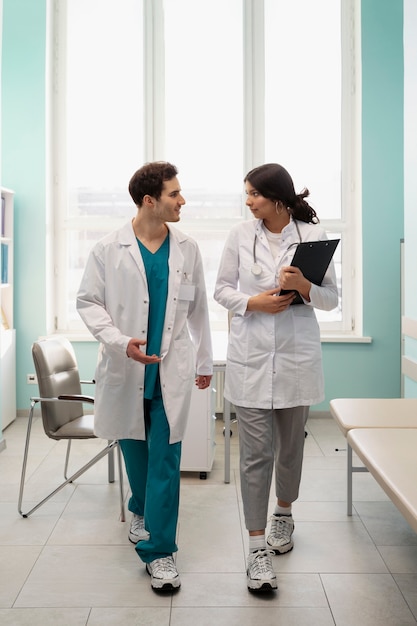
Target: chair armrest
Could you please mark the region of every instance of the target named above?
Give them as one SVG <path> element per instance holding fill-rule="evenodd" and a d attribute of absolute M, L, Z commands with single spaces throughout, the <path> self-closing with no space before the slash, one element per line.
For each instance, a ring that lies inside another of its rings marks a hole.
<path fill-rule="evenodd" d="M 90 396 L 82 395 L 78 394 L 70 395 L 64 395 L 66 394 L 58 396 L 58 400 L 65 401 L 73 401 L 89 403 L 94 404 L 94 397 Z"/>
<path fill-rule="evenodd" d="M 92 396 L 78 395 L 74 394 L 72 395 L 61 395 L 57 397 L 31 397 L 30 399 L 32 403 L 45 402 L 57 402 L 61 401 L 66 402 L 82 402 L 94 404 L 94 397 Z"/>

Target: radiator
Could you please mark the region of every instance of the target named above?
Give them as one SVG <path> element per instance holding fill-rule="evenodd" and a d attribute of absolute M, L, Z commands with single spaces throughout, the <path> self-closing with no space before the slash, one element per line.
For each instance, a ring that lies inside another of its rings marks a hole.
<path fill-rule="evenodd" d="M 224 371 L 218 371 L 214 373 L 212 381 L 212 385 L 216 391 L 216 399 L 215 410 L 216 414 L 219 413 L 223 413 L 224 407 L 223 397 L 224 395 Z"/>

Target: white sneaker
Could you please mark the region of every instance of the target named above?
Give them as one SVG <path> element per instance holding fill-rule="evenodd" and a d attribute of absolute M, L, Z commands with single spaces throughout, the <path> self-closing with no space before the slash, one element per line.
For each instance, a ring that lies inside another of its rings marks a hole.
<path fill-rule="evenodd" d="M 136 514 L 133 514 L 130 527 L 129 535 L 129 539 L 132 543 L 136 544 L 140 541 L 144 541 L 148 540 L 150 536 L 148 531 L 145 529 L 144 522 L 144 517 Z"/>
<path fill-rule="evenodd" d="M 271 518 L 271 524 L 270 533 L 267 538 L 267 546 L 273 550 L 277 554 L 283 554 L 293 549 L 293 543 L 292 536 L 294 529 L 294 523 L 292 515 L 279 515 L 273 514 Z"/>
<path fill-rule="evenodd" d="M 172 556 L 168 556 L 166 557 L 160 558 L 146 564 L 146 569 L 151 577 L 151 585 L 153 589 L 164 590 L 172 590 L 180 587 L 181 584 L 179 575 Z"/>
<path fill-rule="evenodd" d="M 247 585 L 249 590 L 267 591 L 277 589 L 277 582 L 275 573 L 272 566 L 271 556 L 272 552 L 270 550 L 264 549 L 249 553 L 247 561 Z"/>

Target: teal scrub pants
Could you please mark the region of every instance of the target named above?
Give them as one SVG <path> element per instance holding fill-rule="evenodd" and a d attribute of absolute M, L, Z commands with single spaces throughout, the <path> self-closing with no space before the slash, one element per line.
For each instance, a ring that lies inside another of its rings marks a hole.
<path fill-rule="evenodd" d="M 149 540 L 137 542 L 135 549 L 143 562 L 148 563 L 158 558 L 168 556 L 177 551 L 176 538 L 179 505 L 181 442 L 169 444 L 170 430 L 163 404 L 162 397 L 158 396 L 150 400 L 144 400 L 146 440 L 121 439 L 119 442 L 123 455 L 132 494 L 127 507 L 131 512 L 144 517 L 145 527 L 150 534 Z"/>

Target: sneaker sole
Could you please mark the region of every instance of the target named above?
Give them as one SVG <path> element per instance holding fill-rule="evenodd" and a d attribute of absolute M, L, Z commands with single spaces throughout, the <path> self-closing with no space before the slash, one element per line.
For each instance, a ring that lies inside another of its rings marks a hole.
<path fill-rule="evenodd" d="M 275 546 L 271 545 L 267 540 L 267 545 L 275 554 L 276 555 L 284 554 L 289 552 L 293 549 L 294 545 L 293 541 L 292 543 L 286 544 L 282 546 Z"/>
<path fill-rule="evenodd" d="M 250 580 L 247 584 L 248 589 L 251 591 L 266 592 L 270 591 L 277 590 L 278 586 L 276 580 L 272 580 L 267 582 L 265 581 L 254 581 Z"/>
<path fill-rule="evenodd" d="M 145 541 L 149 540 L 150 535 L 139 538 L 138 539 L 134 538 L 133 537 L 133 536 L 129 534 L 128 537 L 129 541 L 134 544 L 136 545 L 139 541 Z"/>
<path fill-rule="evenodd" d="M 165 580 L 161 579 L 152 578 L 152 575 L 147 566 L 146 565 L 146 570 L 151 578 L 151 587 L 156 590 L 161 591 L 172 591 L 180 588 L 181 584 L 179 577 L 170 581 Z"/>

